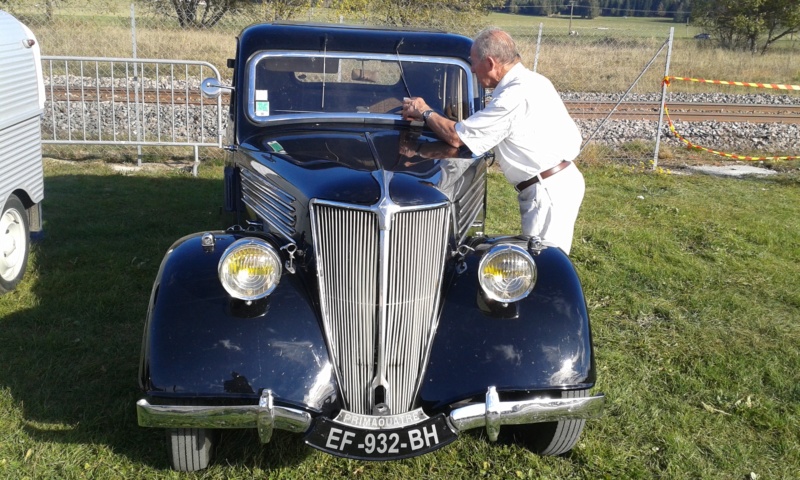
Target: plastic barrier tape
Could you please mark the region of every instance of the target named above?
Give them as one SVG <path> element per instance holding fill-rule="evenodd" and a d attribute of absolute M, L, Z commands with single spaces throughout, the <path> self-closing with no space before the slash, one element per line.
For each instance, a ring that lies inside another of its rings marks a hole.
<path fill-rule="evenodd" d="M 732 81 L 712 80 L 693 78 L 672 76 L 664 77 L 664 81 L 668 86 L 671 80 L 685 81 L 701 83 L 719 84 L 721 85 L 740 86 L 749 87 L 800 91 L 800 85 L 776 84 L 744 82 Z"/>
<path fill-rule="evenodd" d="M 800 159 L 800 156 L 767 156 L 759 157 L 745 156 L 717 151 L 709 148 L 703 147 L 693 143 L 678 133 L 670 117 L 668 109 L 665 104 L 664 110 L 666 115 L 670 130 L 678 140 L 685 144 L 690 149 L 704 151 L 716 155 L 739 160 L 754 161 L 779 160 L 791 160 Z M 796 90 L 800 91 L 800 85 L 773 84 L 769 84 L 745 82 L 733 82 L 718 80 L 711 80 L 671 76 L 666 76 L 663 81 L 666 86 L 670 85 L 671 80 L 688 81 L 692 82 L 760 88 L 766 88 L 786 90 Z"/>

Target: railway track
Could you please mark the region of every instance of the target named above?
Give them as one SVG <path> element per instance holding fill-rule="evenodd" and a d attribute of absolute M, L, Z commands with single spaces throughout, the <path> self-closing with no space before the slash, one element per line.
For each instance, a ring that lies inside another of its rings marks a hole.
<path fill-rule="evenodd" d="M 764 123 L 785 123 L 800 124 L 800 105 L 778 105 L 732 104 L 675 102 L 666 104 L 673 121 L 695 122 L 704 121 Z M 58 101 L 85 102 L 107 102 L 130 103 L 137 101 L 144 103 L 170 105 L 212 105 L 216 102 L 201 97 L 199 90 L 141 89 L 98 87 L 73 87 L 69 89 L 62 87 L 47 87 L 47 96 Z M 622 102 L 616 109 L 611 118 L 615 120 L 635 120 L 658 121 L 660 104 L 652 102 Z M 575 119 L 601 119 L 606 118 L 617 102 L 591 102 L 567 101 L 566 106 Z M 229 97 L 224 91 L 223 104 L 227 105 Z"/>
<path fill-rule="evenodd" d="M 699 122 L 704 121 L 729 122 L 769 123 L 785 123 L 800 124 L 800 105 L 719 104 L 715 103 L 667 102 L 666 106 L 673 121 Z M 657 121 L 659 116 L 660 103 L 628 102 L 623 102 L 614 112 L 612 119 L 641 120 Z M 567 108 L 574 117 L 580 119 L 598 119 L 605 118 L 614 107 L 615 102 L 566 102 Z"/>

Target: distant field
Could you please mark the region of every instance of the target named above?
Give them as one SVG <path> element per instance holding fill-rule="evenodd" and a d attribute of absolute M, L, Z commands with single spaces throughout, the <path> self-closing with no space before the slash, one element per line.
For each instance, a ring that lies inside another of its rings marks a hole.
<path fill-rule="evenodd" d="M 695 35 L 704 31 L 700 27 L 672 22 L 670 19 L 632 17 L 628 18 L 618 17 L 598 17 L 594 19 L 573 18 L 571 22 L 571 30 L 578 33 L 578 36 L 585 35 L 599 36 L 606 35 L 615 35 L 635 37 L 646 37 L 651 36 L 664 37 L 671 27 L 675 27 L 675 38 L 691 38 Z M 566 17 L 542 17 L 506 14 L 502 13 L 491 13 L 488 18 L 489 23 L 505 29 L 523 31 L 528 28 L 533 36 L 538 34 L 539 23 L 543 25 L 544 31 L 551 33 L 555 31 L 562 35 L 567 35 L 570 30 L 570 19 Z"/>
<path fill-rule="evenodd" d="M 674 27 L 674 41 L 670 72 L 674 75 L 736 81 L 778 83 L 800 83 L 800 40 L 787 39 L 765 55 L 755 55 L 716 48 L 712 41 L 701 41 L 691 38 L 702 30 L 694 25 L 676 24 L 667 19 L 604 17 L 584 19 L 563 17 L 538 17 L 493 13 L 484 19 L 483 24 L 498 26 L 511 32 L 518 40 L 524 62 L 551 78 L 560 90 L 588 92 L 624 92 L 667 40 L 670 28 Z M 25 20 L 38 36 L 45 55 L 129 57 L 133 55 L 132 38 L 136 38 L 137 57 L 200 60 L 212 62 L 225 74 L 225 60 L 234 56 L 235 36 L 246 25 L 261 21 L 258 10 L 245 14 L 229 14 L 214 28 L 201 31 L 179 29 L 175 19 L 155 14 L 140 5 L 136 7 L 136 30 L 132 32 L 130 3 L 110 0 L 101 8 L 64 6 L 56 9 L 54 19 L 48 22 L 39 7 L 22 7 L 13 12 Z M 665 49 L 634 91 L 640 93 L 659 92 L 666 54 Z M 315 7 L 295 20 L 321 22 L 338 22 L 336 11 Z M 673 85 L 672 91 L 713 92 L 721 87 Z M 779 93 L 783 92 L 725 89 L 732 93 Z M 543 29 L 541 46 L 536 44 L 540 23 Z M 363 19 L 345 19 L 345 23 L 361 23 Z M 474 30 L 457 32 L 473 36 Z M 567 35 L 570 29 L 579 35 Z"/>

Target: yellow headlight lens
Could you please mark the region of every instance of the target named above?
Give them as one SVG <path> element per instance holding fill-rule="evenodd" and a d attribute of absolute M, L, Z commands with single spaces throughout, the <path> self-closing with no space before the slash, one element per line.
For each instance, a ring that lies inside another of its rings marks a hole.
<path fill-rule="evenodd" d="M 505 244 L 495 246 L 486 253 L 481 260 L 479 267 L 479 281 L 482 288 L 488 297 L 499 302 L 508 303 L 518 301 L 526 297 L 532 290 L 535 284 L 537 276 L 536 267 L 532 257 L 525 249 L 516 245 Z"/>
<path fill-rule="evenodd" d="M 277 251 L 268 243 L 258 238 L 244 238 L 236 241 L 226 250 L 219 262 L 218 271 L 220 280 L 224 288 L 232 297 L 244 300 L 255 300 L 269 295 L 278 285 L 282 271 L 280 257 Z"/>

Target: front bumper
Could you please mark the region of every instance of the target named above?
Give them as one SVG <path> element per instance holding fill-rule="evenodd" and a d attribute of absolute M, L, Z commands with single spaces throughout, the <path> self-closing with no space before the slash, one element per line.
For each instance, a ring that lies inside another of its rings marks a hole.
<path fill-rule="evenodd" d="M 472 404 L 455 409 L 449 414 L 449 420 L 452 427 L 459 432 L 475 428 L 485 427 L 490 441 L 497 441 L 501 425 L 516 425 L 569 420 L 597 418 L 601 416 L 605 402 L 605 396 L 601 394 L 593 396 L 574 398 L 540 398 L 528 400 L 503 402 L 499 400 L 499 396 L 495 387 L 488 387 L 485 404 Z"/>
<path fill-rule="evenodd" d="M 302 410 L 274 405 L 272 391 L 264 390 L 258 405 L 212 406 L 162 405 L 152 405 L 145 399 L 137 401 L 138 424 L 143 427 L 178 428 L 211 428 L 215 429 L 256 428 L 263 444 L 269 442 L 275 429 L 298 433 L 308 432 L 314 420 L 312 415 Z M 471 404 L 450 411 L 448 425 L 457 433 L 484 426 L 491 441 L 497 441 L 501 425 L 515 425 L 578 419 L 589 419 L 601 416 L 605 401 L 603 394 L 588 397 L 555 399 L 546 398 L 506 402 L 500 401 L 495 387 L 489 387 L 484 404 Z"/>

